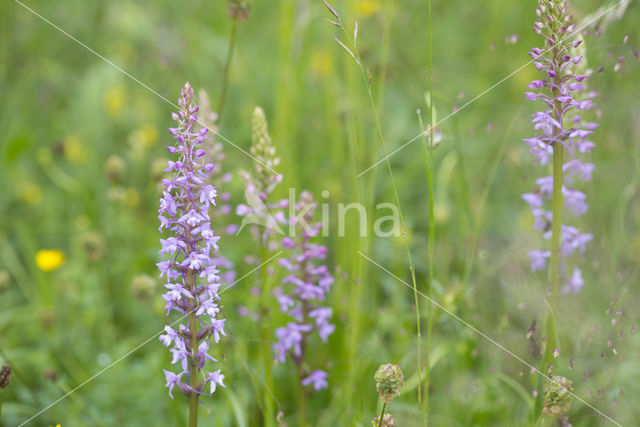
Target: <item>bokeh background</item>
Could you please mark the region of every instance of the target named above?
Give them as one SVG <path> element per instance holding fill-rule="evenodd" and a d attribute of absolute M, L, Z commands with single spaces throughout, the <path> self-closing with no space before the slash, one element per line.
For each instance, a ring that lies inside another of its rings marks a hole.
<path fill-rule="evenodd" d="M 26 5 L 81 42 L 85 48 L 13 0 L 0 1 L 0 77 L 0 362 L 11 364 L 15 375 L 5 393 L 0 424 L 15 427 L 158 333 L 166 322 L 155 264 L 158 260 L 157 198 L 173 108 L 157 94 L 175 102 L 184 81 L 209 92 L 215 106 L 221 90 L 231 26 L 224 1 L 24 1 Z M 368 209 L 367 236 L 361 237 L 352 211 L 345 237 L 334 228 L 325 240 L 337 279 L 330 298 L 337 330 L 326 345 L 314 342 L 312 359 L 329 371 L 330 389 L 309 394 L 308 423 L 315 426 L 369 425 L 378 404 L 373 375 L 379 363 L 401 363 L 408 384 L 389 408 L 401 426 L 421 425 L 416 398 L 416 333 L 412 291 L 356 253 L 363 252 L 410 284 L 410 275 L 402 238 L 376 238 L 371 232 L 378 203 L 395 201 L 385 163 L 357 179 L 357 175 L 384 156 L 364 83 L 353 61 L 331 37 L 341 33 L 324 19 L 331 17 L 320 0 L 252 1 L 249 19 L 239 24 L 220 133 L 247 151 L 250 145 L 251 112 L 257 104 L 266 111 L 285 181 L 277 191 L 308 189 L 336 215 L 338 203 L 362 202 Z M 530 272 L 527 251 L 540 245 L 527 204 L 520 197 L 540 174 L 521 139 L 532 135 L 529 118 L 536 105 L 524 99 L 525 85 L 537 75 L 529 65 L 440 125 L 443 140 L 435 152 L 435 297 L 452 312 L 476 326 L 531 364 L 536 362 L 526 333 L 535 319 L 541 326 L 545 311 L 545 276 Z M 564 346 L 556 369 L 574 380 L 577 394 L 625 426 L 640 418 L 637 402 L 640 375 L 637 298 L 640 255 L 640 102 L 638 98 L 640 4 L 631 1 L 599 21 L 588 30 L 586 57 L 594 73 L 588 85 L 598 92 L 594 182 L 586 186 L 590 211 L 573 224 L 596 235 L 580 262 L 587 285 L 577 296 L 563 296 L 558 326 Z M 541 44 L 531 30 L 537 1 L 486 0 L 473 2 L 433 0 L 434 103 L 438 119 L 445 116 L 528 62 L 527 49 Z M 433 425 L 527 425 L 538 379 L 528 368 L 444 313 L 437 312 L 432 343 L 431 421 Z M 426 1 L 338 0 L 333 2 L 350 32 L 358 20 L 358 47 L 373 76 L 373 90 L 387 144 L 392 150 L 421 132 L 415 109 L 426 110 L 427 22 Z M 154 338 L 29 423 L 40 426 L 186 425 L 186 400 L 168 398 L 161 369 L 170 363 L 170 355 Z M 227 386 L 201 406 L 202 426 L 260 426 L 257 406 L 266 392 L 253 357 L 260 330 L 239 308 L 256 309 L 251 292 L 259 277 L 251 274 L 223 296 L 229 334 L 219 347 Z M 426 286 L 428 205 L 426 173 L 419 139 L 391 158 L 420 288 Z M 274 394 L 289 426 L 297 425 L 295 375 L 291 365 L 276 365 Z M 222 237 L 220 250 L 236 264 L 238 278 L 251 270 L 244 258 L 257 255 L 249 234 Z M 221 167 L 235 176 L 226 188 L 240 204 L 244 192 L 237 171 L 252 168 L 251 159 L 223 140 L 226 158 Z M 606 425 L 607 421 L 576 401 L 569 415 L 574 425 Z M 569 2 L 578 22 L 613 1 L 582 0 Z M 88 46 L 153 90 L 155 94 L 88 50 Z M 221 219 L 221 226 L 241 222 L 233 215 Z M 425 316 L 430 305 L 422 298 L 421 309 Z"/>

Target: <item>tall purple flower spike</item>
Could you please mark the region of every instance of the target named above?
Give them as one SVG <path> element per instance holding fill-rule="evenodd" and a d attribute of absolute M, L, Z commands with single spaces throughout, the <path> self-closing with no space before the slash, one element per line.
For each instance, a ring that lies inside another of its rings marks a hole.
<path fill-rule="evenodd" d="M 590 152 L 594 145 L 588 138 L 599 124 L 584 121 L 582 115 L 594 107 L 592 100 L 597 94 L 593 92 L 585 93 L 585 81 L 589 75 L 580 73 L 582 58 L 576 51 L 583 41 L 579 39 L 571 42 L 564 42 L 576 29 L 571 22 L 572 16 L 568 14 L 565 0 L 539 0 L 539 7 L 536 12 L 539 20 L 533 27 L 534 32 L 545 39 L 545 49 L 533 48 L 529 53 L 541 75 L 540 79 L 532 82 L 527 87 L 533 91 L 525 93 L 527 99 L 544 102 L 544 110 L 532 114 L 532 125 L 539 135 L 524 140 L 542 167 L 553 157 L 554 144 L 561 144 L 569 154 L 569 160 L 563 165 L 564 183 L 562 190 L 566 212 L 575 216 L 583 215 L 588 209 L 585 194 L 571 187 L 577 181 L 590 181 L 594 165 L 580 161 L 579 154 Z M 535 190 L 522 196 L 529 205 L 534 217 L 534 228 L 542 231 L 544 239 L 551 239 L 552 211 L 547 208 L 552 198 L 553 188 L 553 176 L 546 176 L 537 180 Z M 575 227 L 562 225 L 561 255 L 565 258 L 576 252 L 583 253 L 588 242 L 594 238 L 592 234 L 582 233 Z M 576 294 L 584 284 L 580 269 L 575 268 L 570 275 L 563 264 L 563 274 L 566 284 L 562 292 Z M 544 269 L 551 252 L 547 250 L 531 250 L 530 255 L 532 270 Z"/>
<path fill-rule="evenodd" d="M 290 252 L 288 258 L 281 258 L 278 263 L 290 272 L 274 291 L 282 312 L 288 314 L 291 318 L 287 325 L 276 330 L 277 341 L 273 347 L 276 359 L 284 363 L 288 354 L 297 365 L 302 366 L 304 355 L 308 340 L 315 333 L 324 343 L 335 330 L 335 325 L 329 323 L 332 313 L 332 308 L 322 306 L 334 280 L 327 266 L 319 263 L 326 258 L 327 247 L 310 242 L 318 233 L 322 224 L 312 222 L 314 212 L 317 207 L 310 192 L 301 192 L 300 200 L 294 207 L 298 216 L 290 218 L 290 226 L 298 232 L 297 241 L 289 237 L 283 237 L 282 248 Z M 307 377 L 302 380 L 302 385 L 312 385 L 317 391 L 327 387 L 327 374 L 323 371 L 306 372 Z"/>
<path fill-rule="evenodd" d="M 167 315 L 176 310 L 182 315 L 181 320 L 187 319 L 187 324 L 180 324 L 176 330 L 169 325 L 165 326 L 165 333 L 158 338 L 172 353 L 172 364 L 179 369 L 178 373 L 164 370 L 170 397 L 176 385 L 185 395 L 214 393 L 216 385 L 223 386 L 224 375 L 218 370 L 212 372 L 204 371 L 207 360 L 216 361 L 209 353 L 211 339 L 216 344 L 224 334 L 225 320 L 221 318 L 218 291 L 220 287 L 219 271 L 214 261 L 219 239 L 211 229 L 210 206 L 215 206 L 216 188 L 207 182 L 214 165 L 203 161 L 206 152 L 201 148 L 207 128 L 198 129 L 197 122 L 198 107 L 192 102 L 193 90 L 186 82 L 179 99 L 180 111 L 172 114 L 172 118 L 178 123 L 177 127 L 168 129 L 176 140 L 176 144 L 167 148 L 171 154 L 177 154 L 178 160 L 169 162 L 165 171 L 171 174 L 170 179 L 164 179 L 160 185 L 164 187 L 159 210 L 160 230 L 171 235 L 165 239 L 160 239 L 162 247 L 158 254 L 165 256 L 165 260 L 157 264 L 165 283 L 166 293 L 162 296 L 166 304 Z"/>

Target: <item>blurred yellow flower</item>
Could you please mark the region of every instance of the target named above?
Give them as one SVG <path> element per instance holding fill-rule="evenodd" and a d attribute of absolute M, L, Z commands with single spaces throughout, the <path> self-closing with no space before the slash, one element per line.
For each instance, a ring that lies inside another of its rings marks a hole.
<path fill-rule="evenodd" d="M 381 7 L 380 2 L 375 0 L 359 0 L 356 5 L 356 14 L 363 16 L 369 16 L 379 11 Z"/>
<path fill-rule="evenodd" d="M 70 135 L 64 140 L 63 145 L 64 149 L 63 150 L 65 158 L 70 162 L 75 164 L 84 163 L 86 159 L 86 152 L 82 141 L 80 137 L 76 135 Z"/>
<path fill-rule="evenodd" d="M 311 67 L 314 74 L 318 77 L 323 78 L 328 77 L 332 73 L 334 69 L 334 65 L 333 58 L 329 50 L 325 49 L 321 49 L 314 52 L 313 56 L 311 58 Z"/>
<path fill-rule="evenodd" d="M 23 180 L 19 180 L 18 183 L 17 194 L 19 198 L 28 204 L 33 205 L 37 205 L 42 201 L 43 197 L 43 192 L 39 186 L 29 181 Z"/>
<path fill-rule="evenodd" d="M 50 250 L 41 250 L 37 252 L 35 258 L 37 267 L 42 270 L 46 272 L 52 271 L 60 267 L 65 261 L 65 256 L 61 251 L 56 249 Z"/>
<path fill-rule="evenodd" d="M 118 84 L 110 87 L 105 94 L 103 100 L 104 106 L 108 114 L 113 117 L 118 115 L 124 107 L 126 98 L 126 94 L 125 90 L 123 86 Z"/>
<path fill-rule="evenodd" d="M 158 133 L 155 127 L 147 124 L 131 133 L 129 137 L 129 142 L 132 147 L 140 145 L 144 148 L 147 148 L 151 146 L 157 141 L 158 137 Z"/>
<path fill-rule="evenodd" d="M 450 208 L 447 202 L 436 202 L 434 209 L 434 219 L 436 223 L 441 224 L 445 224 L 449 220 L 450 214 Z"/>
<path fill-rule="evenodd" d="M 140 198 L 139 194 L 135 188 L 125 188 L 123 196 L 123 200 L 124 204 L 130 207 L 135 207 L 139 202 Z"/>

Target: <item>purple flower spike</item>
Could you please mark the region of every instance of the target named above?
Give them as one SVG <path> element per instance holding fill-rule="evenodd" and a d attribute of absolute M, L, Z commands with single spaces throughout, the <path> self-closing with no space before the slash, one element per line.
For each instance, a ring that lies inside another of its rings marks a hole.
<path fill-rule="evenodd" d="M 582 58 L 575 49 L 582 43 L 580 39 L 566 44 L 562 37 L 572 32 L 571 18 L 566 9 L 566 2 L 557 0 L 539 0 L 538 20 L 535 24 L 536 33 L 544 38 L 548 49 L 533 48 L 529 54 L 537 61 L 533 64 L 540 73 L 539 78 L 530 83 L 527 88 L 538 92 L 524 92 L 527 99 L 543 103 L 543 110 L 532 114 L 532 125 L 539 135 L 524 140 L 540 165 L 545 166 L 553 156 L 554 148 L 561 144 L 566 150 L 567 162 L 563 165 L 564 183 L 562 191 L 566 213 L 576 216 L 584 215 L 588 209 L 585 193 L 569 187 L 577 181 L 591 181 L 594 165 L 582 162 L 576 155 L 591 151 L 595 144 L 588 140 L 597 124 L 584 121 L 580 113 L 593 108 L 593 92 L 585 94 L 585 81 L 590 73 L 581 68 Z M 544 239 L 551 239 L 551 202 L 553 195 L 553 177 L 547 176 L 536 181 L 536 188 L 522 197 L 529 204 L 535 220 L 533 228 L 542 230 Z M 562 226 L 561 256 L 565 258 L 576 252 L 583 253 L 588 242 L 594 237 L 590 234 L 582 234 L 574 227 Z M 584 284 L 580 269 L 575 269 L 570 277 L 564 277 L 566 285 L 563 292 L 576 294 Z M 529 252 L 532 271 L 544 269 L 551 252 L 547 250 L 534 250 Z M 564 264 L 561 271 L 568 271 Z"/>
<path fill-rule="evenodd" d="M 161 247 L 159 254 L 168 258 L 158 264 L 160 276 L 166 278 L 165 287 L 167 291 L 163 296 L 168 314 L 175 310 L 181 314 L 181 320 L 188 318 L 187 324 L 180 324 L 177 330 L 165 325 L 165 332 L 159 338 L 163 345 L 170 348 L 172 359 L 171 363 L 181 369 L 178 373 L 164 370 L 170 397 L 176 384 L 184 394 L 208 394 L 202 391 L 206 384 L 210 383 L 210 393 L 214 392 L 217 384 L 223 386 L 224 377 L 219 370 L 205 374 L 203 370 L 207 361 L 216 361 L 208 354 L 211 337 L 216 344 L 224 333 L 224 319 L 219 317 L 221 308 L 219 301 L 220 276 L 215 256 L 218 250 L 218 238 L 211 229 L 210 208 L 216 204 L 217 189 L 208 182 L 213 166 L 205 162 L 200 146 L 204 141 L 202 136 L 207 132 L 197 126 L 197 106 L 192 102 L 193 91 L 188 82 L 182 90 L 179 102 L 182 111 L 172 115 L 179 125 L 170 132 L 177 140 L 176 147 L 169 147 L 169 152 L 178 153 L 178 161 L 168 161 L 171 177 L 162 181 L 163 191 L 159 209 L 160 229 L 171 234 L 167 239 L 160 239 Z"/>
<path fill-rule="evenodd" d="M 321 224 L 312 222 L 314 213 L 317 206 L 309 192 L 301 192 L 300 200 L 294 207 L 297 216 L 292 216 L 288 223 L 294 232 L 293 238 L 286 237 L 282 239 L 282 249 L 290 254 L 288 258 L 281 258 L 278 263 L 290 273 L 282 281 L 282 285 L 273 291 L 283 313 L 289 314 L 291 321 L 287 325 L 276 330 L 277 342 L 272 346 L 277 360 L 284 363 L 288 354 L 298 366 L 302 364 L 309 338 L 315 333 L 322 342 L 326 342 L 335 329 L 335 325 L 329 322 L 332 315 L 332 309 L 321 305 L 326 298 L 334 279 L 326 265 L 321 265 L 320 261 L 325 259 L 327 248 L 311 242 L 318 235 Z M 327 374 L 323 371 L 315 371 L 302 381 L 303 385 L 313 384 L 316 391 L 327 387 Z"/>

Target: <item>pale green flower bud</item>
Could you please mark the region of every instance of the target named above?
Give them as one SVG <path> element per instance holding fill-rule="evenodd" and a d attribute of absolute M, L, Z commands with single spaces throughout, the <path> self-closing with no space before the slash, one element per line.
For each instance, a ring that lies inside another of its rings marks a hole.
<path fill-rule="evenodd" d="M 546 383 L 544 390 L 544 412 L 556 417 L 561 417 L 567 412 L 571 402 L 573 388 L 573 382 L 562 376 L 554 376 L 550 381 Z"/>
<path fill-rule="evenodd" d="M 385 364 L 380 366 L 376 372 L 374 377 L 376 381 L 376 388 L 380 396 L 383 401 L 389 403 L 395 395 L 399 395 L 401 389 L 404 384 L 404 379 L 401 367 L 401 365 Z"/>

